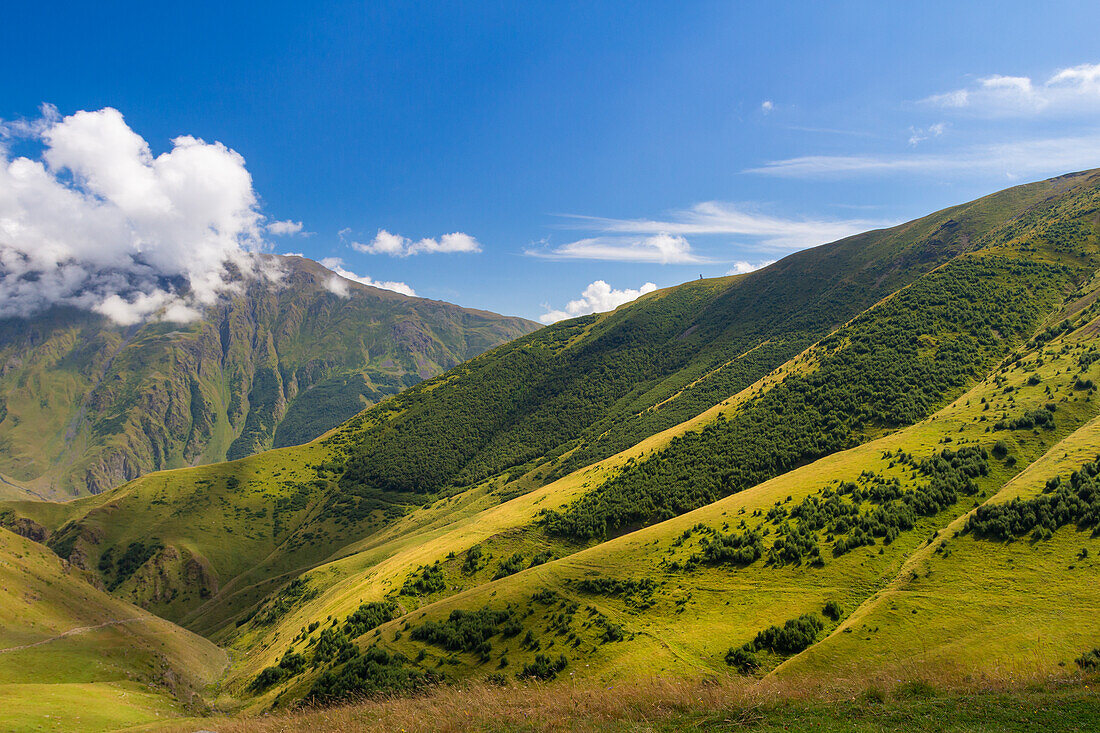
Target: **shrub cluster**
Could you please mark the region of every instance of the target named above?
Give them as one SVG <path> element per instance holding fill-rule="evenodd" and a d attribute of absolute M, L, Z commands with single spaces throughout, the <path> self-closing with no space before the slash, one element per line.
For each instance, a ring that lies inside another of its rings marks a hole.
<path fill-rule="evenodd" d="M 101 556 L 98 563 L 98 569 L 105 580 L 108 591 L 113 591 L 119 587 L 150 559 L 164 548 L 164 544 L 158 539 L 152 539 L 147 542 L 139 541 L 131 542 L 115 563 L 113 555 L 113 548 L 108 548 Z"/>
<path fill-rule="evenodd" d="M 314 683 L 306 699 L 314 702 L 329 703 L 372 694 L 401 692 L 405 693 L 419 689 L 438 680 L 435 675 L 410 664 L 402 655 L 391 655 L 376 647 L 371 647 L 360 654 L 356 654 L 339 669 L 330 669 L 321 674 Z"/>
<path fill-rule="evenodd" d="M 757 634 L 753 640 L 739 647 L 731 647 L 725 655 L 725 663 L 744 676 L 751 674 L 762 666 L 756 653 L 767 652 L 783 656 L 789 656 L 800 652 L 812 645 L 824 627 L 822 620 L 814 614 L 805 614 L 797 618 L 788 620 L 781 626 L 771 626 Z"/>
<path fill-rule="evenodd" d="M 468 611 L 457 609 L 452 611 L 445 621 L 428 621 L 412 630 L 411 639 L 426 642 L 450 651 L 482 652 L 489 639 L 502 631 L 500 627 L 512 619 L 512 613 L 507 610 L 482 609 L 477 611 Z"/>
<path fill-rule="evenodd" d="M 1052 430 L 1056 427 L 1053 414 L 1056 408 L 1055 404 L 1051 403 L 1044 407 L 1028 411 L 1014 419 L 997 421 L 994 425 L 994 430 L 1029 430 L 1040 427 Z"/>
<path fill-rule="evenodd" d="M 250 689 L 257 691 L 262 691 L 285 679 L 299 674 L 306 669 L 306 659 L 302 654 L 287 652 L 276 666 L 268 667 L 261 671 L 250 685 Z"/>
<path fill-rule="evenodd" d="M 525 558 L 522 553 L 516 552 L 508 558 L 502 561 L 500 566 L 492 579 L 499 579 L 516 573 L 525 568 Z"/>
<path fill-rule="evenodd" d="M 1048 481 L 1042 494 L 1031 499 L 1016 498 L 1007 503 L 981 506 L 968 519 L 966 529 L 978 537 L 1008 541 L 1032 533 L 1035 539 L 1047 539 L 1058 528 L 1073 523 L 1082 528 L 1097 528 L 1100 523 L 1100 490 L 1096 478 L 1100 470 L 1100 457 L 1095 461 L 1086 463 L 1070 475 L 1067 482 L 1056 476 Z"/>
<path fill-rule="evenodd" d="M 819 617 L 813 614 L 805 614 L 797 618 L 786 621 L 783 626 L 772 626 L 758 633 L 752 643 L 755 650 L 764 650 L 783 655 L 790 655 L 803 651 L 815 642 L 818 634 L 824 629 L 824 624 Z"/>
<path fill-rule="evenodd" d="M 525 665 L 521 671 L 516 674 L 518 679 L 535 679 L 545 681 L 553 680 L 569 663 L 564 655 L 559 655 L 555 660 L 543 654 L 537 654 L 532 662 Z"/>
<path fill-rule="evenodd" d="M 433 565 L 422 567 L 408 578 L 403 585 L 400 592 L 405 595 L 426 595 L 443 590 L 447 587 L 442 567 L 437 560 Z"/>
<path fill-rule="evenodd" d="M 310 587 L 302 578 L 296 578 L 284 587 L 268 600 L 253 614 L 241 620 L 237 625 L 242 625 L 251 619 L 258 625 L 270 625 L 294 608 L 320 595 L 318 590 Z"/>
<path fill-rule="evenodd" d="M 343 629 L 345 634 L 350 638 L 356 638 L 391 620 L 396 617 L 398 608 L 395 603 L 388 601 L 384 602 L 369 602 L 363 604 L 346 619 Z"/>

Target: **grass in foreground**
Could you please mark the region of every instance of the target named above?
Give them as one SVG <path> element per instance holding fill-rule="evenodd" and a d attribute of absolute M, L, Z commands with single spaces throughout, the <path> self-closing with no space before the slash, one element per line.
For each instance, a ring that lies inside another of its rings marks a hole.
<path fill-rule="evenodd" d="M 209 719 L 155 730 L 192 731 L 201 726 L 222 733 L 331 733 L 347 731 L 484 731 L 488 732 L 629 731 L 817 731 L 823 733 L 855 731 L 1087 731 L 1100 729 L 1100 680 L 1040 681 L 1016 690 L 990 680 L 939 690 L 925 682 L 836 685 L 828 689 L 812 688 L 795 682 L 770 680 L 752 682 L 735 678 L 691 682 L 657 678 L 609 687 L 552 685 L 438 687 L 421 696 L 374 699 L 348 706 L 253 718 Z"/>

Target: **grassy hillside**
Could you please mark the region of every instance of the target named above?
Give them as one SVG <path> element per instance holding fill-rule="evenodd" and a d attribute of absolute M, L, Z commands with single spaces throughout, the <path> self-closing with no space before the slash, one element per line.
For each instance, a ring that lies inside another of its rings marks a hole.
<path fill-rule="evenodd" d="M 1100 548 L 1094 535 L 1096 507 L 1035 540 L 1027 527 L 1009 557 L 996 557 L 1005 547 L 965 534 L 953 538 L 974 506 L 1021 494 L 1021 484 L 1047 484 L 1052 459 L 1066 476 L 1095 460 L 1096 403 L 1081 383 L 1100 377 L 1087 355 L 1095 352 L 1096 312 L 1042 349 L 1027 351 L 925 422 L 822 460 L 685 515 L 492 582 L 488 577 L 470 589 L 393 620 L 362 636 L 359 644 L 386 654 L 367 675 L 359 668 L 334 675 L 362 685 L 387 677 L 386 667 L 416 667 L 446 677 L 538 674 L 540 653 L 550 660 L 549 677 L 562 653 L 571 675 L 609 680 L 655 673 L 689 676 L 738 671 L 739 658 L 729 653 L 755 643 L 747 674 L 797 674 L 819 680 L 823 673 L 861 679 L 929 677 L 937 682 L 963 682 L 978 673 L 1022 681 L 1073 670 L 1098 641 L 1091 611 L 1100 600 L 1090 565 Z M 860 515 L 887 525 L 856 544 L 857 527 L 815 526 L 807 508 L 836 497 L 849 507 L 860 495 Z M 286 619 L 287 637 L 301 618 L 337 618 L 336 629 L 354 634 L 331 597 Z M 795 528 L 810 536 L 822 551 L 798 559 L 771 552 Z M 806 640 L 793 642 L 766 630 L 810 614 L 821 624 Z M 1045 409 L 1048 402 L 1057 405 L 1055 425 L 996 427 L 1007 416 Z M 333 641 L 305 632 L 270 655 L 274 661 L 290 650 L 306 655 Z M 725 551 L 740 548 L 730 539 L 754 531 L 767 540 L 757 557 Z M 325 664 L 294 682 L 298 695 L 317 687 Z M 903 518 L 908 507 L 912 523 L 890 524 L 890 515 Z M 458 573 L 443 570 L 448 588 Z"/>
<path fill-rule="evenodd" d="M 104 490 L 149 471 L 239 458 L 267 448 L 306 443 L 366 407 L 499 344 L 537 328 L 535 323 L 402 295 L 345 281 L 346 295 L 338 295 L 327 287 L 335 275 L 313 262 L 297 257 L 269 258 L 268 265 L 285 269 L 281 282 L 254 281 L 240 294 L 212 309 L 202 321 L 187 325 L 154 323 L 128 328 L 117 327 L 98 315 L 72 309 L 56 309 L 33 318 L 0 320 L 0 475 L 0 496 L 62 497 Z"/>
<path fill-rule="evenodd" d="M 94 588 L 45 547 L 0 528 L 0 640 L 0 698 L 5 730 L 102 731 L 199 712 L 207 708 L 200 695 L 221 673 L 227 662 L 225 654 L 211 643 L 145 611 Z"/>
<path fill-rule="evenodd" d="M 1041 346 L 1027 338 L 1037 331 L 1061 346 L 1076 333 L 1090 349 L 1096 234 L 1068 241 L 1051 236 L 1067 221 L 1087 217 L 1094 206 L 1092 192 L 1038 216 L 1023 216 L 989 238 L 984 249 L 944 265 L 860 316 L 774 374 L 696 419 L 607 460 L 493 508 L 417 532 L 407 524 L 388 542 L 352 545 L 356 553 L 304 576 L 307 593 L 278 607 L 274 628 L 248 622 L 223 638 L 244 648 L 266 647 L 238 671 L 242 683 L 289 652 L 309 656 L 322 642 L 310 620 L 337 621 L 324 644 L 342 646 L 362 629 L 346 621 L 362 603 L 393 602 L 395 619 L 360 637 L 357 647 L 383 650 L 370 672 L 321 661 L 290 682 L 290 697 L 365 684 L 393 673 L 410 685 L 409 669 L 447 678 L 494 674 L 555 676 L 561 654 L 573 673 L 609 679 L 644 672 L 684 674 L 727 670 L 726 654 L 790 620 L 814 613 L 820 637 L 900 572 L 901 565 L 935 533 L 973 506 L 974 497 L 992 493 L 1014 473 L 1095 414 L 1085 384 L 1093 375 L 1065 368 L 1052 380 L 1014 386 L 1000 373 L 975 384 L 1017 346 L 1026 353 Z M 1017 438 L 1007 424 L 1057 398 L 1057 417 Z M 772 649 L 765 634 L 750 669 L 765 673 L 798 650 L 782 643 Z M 1013 466 L 993 455 L 1006 436 L 1022 445 L 1008 444 Z M 569 520 L 601 512 L 599 526 Z M 609 527 L 630 533 L 600 543 Z M 957 396 L 957 400 L 927 421 L 920 418 Z M 964 420 L 950 412 L 961 403 L 968 409 Z M 827 492 L 837 506 L 821 510 Z M 678 519 L 659 520 L 701 506 Z M 474 501 L 465 494 L 446 502 Z"/>
<path fill-rule="evenodd" d="M 694 282 L 652 294 L 616 311 L 557 324 L 496 348 L 360 414 L 316 441 L 219 464 L 155 473 L 77 502 L 4 502 L 0 523 L 41 540 L 106 590 L 204 635 L 231 651 L 234 662 L 220 686 L 222 704 L 252 711 L 379 692 L 411 691 L 442 681 L 584 680 L 593 684 L 659 674 L 691 679 L 728 675 L 805 686 L 841 671 L 857 685 L 895 678 L 960 686 L 982 675 L 1013 683 L 1089 672 L 1100 641 L 1093 624 L 1100 491 L 1095 490 L 1100 372 L 1100 173 L 1090 172 L 1023 186 L 907 224 L 799 253 L 753 275 Z"/>

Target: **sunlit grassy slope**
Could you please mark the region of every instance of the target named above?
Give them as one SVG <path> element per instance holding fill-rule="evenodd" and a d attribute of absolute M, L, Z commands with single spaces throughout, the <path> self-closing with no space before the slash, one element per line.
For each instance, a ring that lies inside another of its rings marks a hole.
<path fill-rule="evenodd" d="M 698 510 L 441 601 L 425 609 L 428 619 L 445 618 L 453 609 L 514 608 L 541 641 L 541 651 L 567 654 L 572 672 L 605 680 L 652 672 L 695 675 L 726 671 L 725 654 L 768 627 L 810 612 L 820 616 L 827 601 L 838 601 L 845 617 L 839 626 L 826 619 L 828 638 L 780 666 L 779 674 L 867 676 L 890 672 L 905 680 L 917 674 L 947 679 L 985 673 L 1015 673 L 1025 677 L 1075 669 L 1074 659 L 1097 644 L 1095 612 L 1100 600 L 1094 565 L 1100 544 L 1089 528 L 1064 527 L 1049 540 L 1000 543 L 954 533 L 974 504 L 1036 494 L 1051 476 L 1067 474 L 1096 457 L 1096 402 L 1092 395 L 1075 389 L 1079 346 L 1057 356 L 1064 343 L 1060 338 L 1047 347 L 1048 362 L 1033 372 L 1027 367 L 1008 368 L 1001 386 L 993 379 L 981 383 L 926 421 L 854 449 L 830 456 Z M 788 508 L 840 481 L 857 481 L 867 471 L 910 484 L 913 472 L 891 460 L 899 450 L 918 456 L 974 444 L 991 450 L 999 439 L 1010 445 L 1006 461 L 990 457 L 990 473 L 978 481 L 979 491 L 918 522 L 887 545 L 880 540 L 837 557 L 826 551 L 822 567 L 809 562 L 769 565 L 764 558 L 746 565 L 703 562 L 689 570 L 673 569 L 698 553 L 710 529 L 737 528 L 741 520 L 775 531 L 777 525 L 761 516 L 777 505 Z M 410 641 L 408 633 L 390 641 L 408 620 L 415 629 L 422 617 L 417 613 L 382 628 L 381 642 L 414 658 L 425 647 L 429 660 L 455 659 L 443 668 L 453 674 L 487 674 L 497 670 L 499 655 L 519 666 L 534 655 L 522 647 L 523 633 L 508 641 L 496 636 L 490 661 Z M 1049 401 L 1059 404 L 1055 429 L 987 432 L 983 414 L 1032 410 Z M 592 593 L 579 590 L 578 581 L 600 578 L 655 582 L 653 593 Z M 624 641 L 603 641 L 604 625 L 588 607 L 623 629 Z M 579 606 L 568 628 L 554 625 L 571 601 Z M 546 588 L 558 595 L 547 605 L 531 598 Z M 783 659 L 761 655 L 763 673 Z M 1044 378 L 1040 385 L 1025 384 L 1035 372 Z M 1100 371 L 1091 370 L 1086 377 L 1100 379 Z"/>
<path fill-rule="evenodd" d="M 206 640 L 93 587 L 47 548 L 0 528 L 0 653 L 0 706 L 3 730 L 105 730 L 187 714 L 204 709 L 200 694 L 219 677 L 227 662 L 224 652 Z"/>
<path fill-rule="evenodd" d="M 1001 674 L 1046 675 L 1077 670 L 1077 659 L 1099 644 L 1091 611 L 1099 601 L 1092 565 L 1100 551 L 1087 520 L 1005 542 L 963 530 L 974 508 L 1037 492 L 1090 462 L 1100 369 L 1098 174 L 1090 172 L 1020 187 L 898 227 L 800 253 L 750 276 L 695 282 L 652 294 L 613 313 L 566 322 L 518 339 L 362 413 L 317 441 L 222 464 L 150 474 L 104 494 L 64 504 L 13 501 L 0 505 L 0 521 L 45 543 L 107 589 L 229 648 L 234 662 L 219 688 L 220 705 L 254 710 L 379 691 L 409 690 L 437 680 L 571 677 L 595 682 L 652 675 L 817 678 L 841 668 L 850 677 Z"/>

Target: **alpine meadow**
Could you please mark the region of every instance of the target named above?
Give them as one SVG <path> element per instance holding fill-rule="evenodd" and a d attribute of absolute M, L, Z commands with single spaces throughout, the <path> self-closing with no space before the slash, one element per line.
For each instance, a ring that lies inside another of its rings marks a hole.
<path fill-rule="evenodd" d="M 1050 13 L 1012 2 L 995 18 L 968 8 L 910 8 L 743 5 L 425 6 L 339 4 L 193 7 L 179 13 L 135 5 L 51 21 L 35 7 L 20 8 L 0 52 L 28 77 L 0 82 L 0 732 L 585 731 L 1087 731 L 1100 729 L 1100 166 L 1100 64 L 1084 63 L 1099 16 L 1085 5 Z"/>

